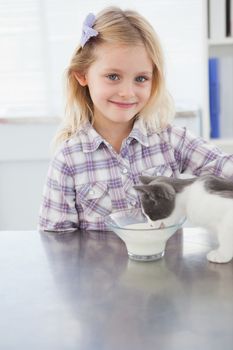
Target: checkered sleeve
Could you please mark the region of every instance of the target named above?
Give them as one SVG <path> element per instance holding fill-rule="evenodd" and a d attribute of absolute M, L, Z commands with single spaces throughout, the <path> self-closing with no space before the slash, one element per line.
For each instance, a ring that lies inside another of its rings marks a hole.
<path fill-rule="evenodd" d="M 233 180 L 233 155 L 227 154 L 223 152 L 218 148 L 214 145 L 205 141 L 201 138 L 193 135 L 185 128 L 173 127 L 175 128 L 171 128 L 170 141 L 175 150 L 175 156 L 177 161 L 180 165 L 180 173 L 189 173 L 198 176 L 206 174 L 213 174 L 217 176 L 225 177 Z"/>
<path fill-rule="evenodd" d="M 42 206 L 41 204 L 39 219 L 39 225 L 37 229 L 47 231 L 70 231 L 78 228 L 78 214 L 75 205 L 75 190 L 73 177 L 65 158 L 63 150 L 61 149 L 50 163 L 46 182 L 43 193 Z"/>

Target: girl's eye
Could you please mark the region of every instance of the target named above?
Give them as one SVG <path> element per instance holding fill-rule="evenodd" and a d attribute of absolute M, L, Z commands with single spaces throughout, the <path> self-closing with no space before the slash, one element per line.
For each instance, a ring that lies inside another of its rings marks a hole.
<path fill-rule="evenodd" d="M 148 80 L 149 79 L 144 76 L 140 76 L 135 79 L 137 82 L 144 82 Z"/>
<path fill-rule="evenodd" d="M 116 74 L 110 74 L 106 77 L 108 77 L 108 79 L 115 81 L 119 79 L 118 75 Z"/>

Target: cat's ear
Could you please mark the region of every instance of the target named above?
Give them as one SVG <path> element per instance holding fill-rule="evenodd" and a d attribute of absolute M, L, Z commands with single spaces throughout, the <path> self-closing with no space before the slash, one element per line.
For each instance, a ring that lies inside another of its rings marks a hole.
<path fill-rule="evenodd" d="M 154 199 L 164 198 L 170 201 L 174 200 L 176 193 L 173 187 L 168 184 L 164 183 L 158 183 L 160 184 L 149 185 L 150 189 L 150 190 L 151 195 L 153 192 L 153 196 L 156 198 Z"/>
<path fill-rule="evenodd" d="M 141 183 L 146 185 L 150 183 L 154 180 L 156 179 L 156 177 L 148 176 L 139 176 L 139 179 Z"/>
<path fill-rule="evenodd" d="M 148 191 L 148 187 L 143 185 L 136 185 L 132 187 L 138 191 L 138 192 L 143 193 L 147 193 Z"/>

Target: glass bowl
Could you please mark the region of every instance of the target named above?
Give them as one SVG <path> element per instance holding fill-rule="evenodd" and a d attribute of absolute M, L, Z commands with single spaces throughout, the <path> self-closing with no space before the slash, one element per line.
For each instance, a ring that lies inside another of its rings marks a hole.
<path fill-rule="evenodd" d="M 140 261 L 152 261 L 157 260 L 163 257 L 167 240 L 181 227 L 185 221 L 185 217 L 183 217 L 177 222 L 171 225 L 160 228 L 151 226 L 154 224 L 148 222 L 147 217 L 143 213 L 141 209 L 129 209 L 115 212 L 105 217 L 105 223 L 108 229 L 114 232 L 123 240 L 126 245 L 129 258 Z"/>

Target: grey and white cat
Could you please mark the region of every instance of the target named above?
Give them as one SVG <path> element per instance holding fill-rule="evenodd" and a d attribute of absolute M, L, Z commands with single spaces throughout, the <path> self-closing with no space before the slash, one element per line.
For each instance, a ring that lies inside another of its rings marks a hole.
<path fill-rule="evenodd" d="M 141 176 L 140 179 L 143 185 L 133 186 L 140 193 L 142 206 L 144 213 L 153 221 L 161 220 L 166 226 L 178 221 L 184 215 L 193 224 L 207 229 L 217 234 L 219 245 L 218 249 L 210 251 L 207 255 L 207 259 L 212 262 L 223 263 L 229 262 L 233 256 L 233 181 L 228 180 L 211 175 L 204 176 L 186 179 L 179 179 L 160 176 L 154 177 Z"/>

